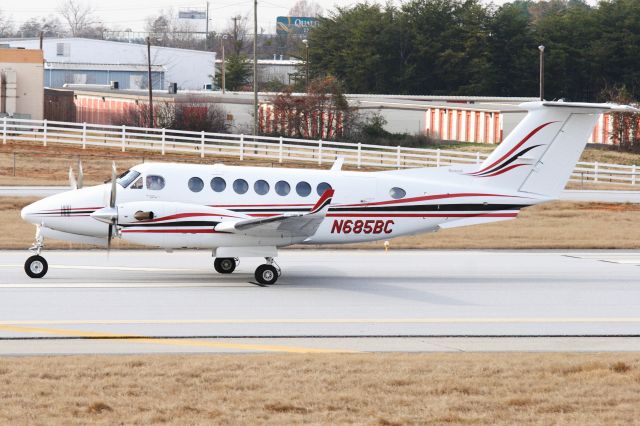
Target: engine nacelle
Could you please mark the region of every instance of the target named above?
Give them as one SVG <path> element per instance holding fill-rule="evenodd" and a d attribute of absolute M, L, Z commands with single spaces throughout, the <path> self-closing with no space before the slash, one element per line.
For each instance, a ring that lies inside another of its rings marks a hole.
<path fill-rule="evenodd" d="M 150 201 L 133 202 L 123 203 L 117 206 L 118 216 L 117 224 L 122 238 L 133 243 L 168 248 L 209 248 L 215 246 L 214 240 L 215 226 L 226 220 L 235 220 L 247 218 L 248 216 L 225 209 L 194 204 L 172 202 Z"/>

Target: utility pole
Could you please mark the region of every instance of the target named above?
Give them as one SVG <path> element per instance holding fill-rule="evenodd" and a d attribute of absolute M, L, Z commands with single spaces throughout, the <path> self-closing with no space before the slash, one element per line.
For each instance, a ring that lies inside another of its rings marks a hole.
<path fill-rule="evenodd" d="M 309 88 L 309 49 L 308 40 L 303 38 L 302 42 L 304 43 L 305 47 L 305 92 L 307 92 L 308 94 Z"/>
<path fill-rule="evenodd" d="M 154 126 L 153 102 L 152 85 L 151 57 L 150 49 L 151 45 L 150 37 L 145 38 L 147 42 L 148 64 L 148 86 L 149 108 L 149 127 L 153 128 Z"/>
<path fill-rule="evenodd" d="M 222 65 L 221 70 L 222 68 L 221 81 L 221 86 L 222 94 L 226 93 L 225 92 L 226 85 L 225 80 L 225 65 L 226 67 L 225 58 L 225 41 L 228 37 L 227 34 L 223 34 L 221 38 L 222 52 Z"/>
<path fill-rule="evenodd" d="M 257 72 L 257 0 L 254 0 L 254 29 L 253 52 L 253 80 L 254 102 L 254 124 L 253 133 L 256 137 L 258 133 L 258 109 Z"/>
<path fill-rule="evenodd" d="M 539 82 L 539 86 L 540 84 L 539 90 L 540 100 L 544 102 L 544 54 L 545 46 L 541 44 L 538 48 L 540 52 L 540 61 Z"/>
<path fill-rule="evenodd" d="M 205 33 L 205 51 L 209 50 L 208 49 L 208 45 L 209 25 L 209 6 L 210 2 L 208 0 L 206 3 L 206 14 Z"/>
<path fill-rule="evenodd" d="M 234 23 L 234 30 L 233 34 L 234 44 L 234 54 L 238 55 L 241 52 L 238 52 L 238 28 L 237 26 L 238 22 L 241 18 L 240 16 L 236 16 L 232 18 L 232 19 Z"/>

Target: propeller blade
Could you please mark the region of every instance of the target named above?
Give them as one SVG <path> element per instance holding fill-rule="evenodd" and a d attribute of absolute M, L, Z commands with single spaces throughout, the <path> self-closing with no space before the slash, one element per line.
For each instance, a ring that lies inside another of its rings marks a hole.
<path fill-rule="evenodd" d="M 69 168 L 69 182 L 71 189 L 76 189 L 78 188 L 78 184 L 77 182 L 71 166 Z"/>
<path fill-rule="evenodd" d="M 114 225 L 113 224 L 109 224 L 108 233 L 107 248 L 108 254 L 110 251 L 111 247 L 111 243 L 113 236 L 113 229 Z"/>
<path fill-rule="evenodd" d="M 112 162 L 112 171 L 111 186 L 110 201 L 109 206 L 113 208 L 116 204 L 116 190 L 117 192 L 116 182 L 117 174 L 115 162 Z"/>
<path fill-rule="evenodd" d="M 83 187 L 83 169 L 82 162 L 83 161 L 79 160 L 78 165 L 78 173 L 77 188 L 80 189 Z"/>

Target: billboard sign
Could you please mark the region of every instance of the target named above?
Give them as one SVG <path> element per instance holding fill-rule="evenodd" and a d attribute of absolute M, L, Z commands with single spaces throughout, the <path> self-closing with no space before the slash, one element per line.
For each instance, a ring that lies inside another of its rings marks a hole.
<path fill-rule="evenodd" d="M 206 20 L 206 11 L 204 10 L 184 9 L 179 11 L 178 16 L 179 19 L 201 19 Z"/>
<path fill-rule="evenodd" d="M 301 17 L 279 16 L 276 22 L 276 30 L 278 35 L 285 35 L 294 34 L 303 35 L 307 34 L 310 29 L 318 25 L 319 22 L 317 18 L 311 17 Z"/>

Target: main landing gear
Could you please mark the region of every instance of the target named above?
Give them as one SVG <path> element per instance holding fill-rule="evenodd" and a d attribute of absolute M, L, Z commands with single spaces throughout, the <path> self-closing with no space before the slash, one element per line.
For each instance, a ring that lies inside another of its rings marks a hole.
<path fill-rule="evenodd" d="M 221 274 L 229 274 L 233 272 L 236 268 L 238 262 L 238 258 L 216 258 L 214 261 L 214 267 L 217 272 Z"/>
<path fill-rule="evenodd" d="M 254 275 L 257 282 L 262 285 L 274 285 L 281 274 L 281 268 L 276 263 L 272 257 L 265 257 L 267 263 L 259 266 L 255 271 Z M 239 262 L 238 258 L 216 258 L 214 261 L 214 267 L 217 272 L 223 274 L 229 274 L 233 272 Z"/>
<path fill-rule="evenodd" d="M 264 259 L 266 259 L 267 263 L 259 266 L 258 267 L 255 272 L 255 277 L 258 283 L 264 285 L 274 285 L 281 273 L 281 269 L 275 262 L 273 258 L 268 257 Z"/>
<path fill-rule="evenodd" d="M 39 225 L 36 231 L 35 243 L 29 249 L 34 255 L 30 256 L 25 262 L 24 269 L 27 275 L 31 278 L 41 278 L 45 276 L 48 270 L 48 263 L 40 254 L 44 246 L 44 240 L 41 234 Z"/>

